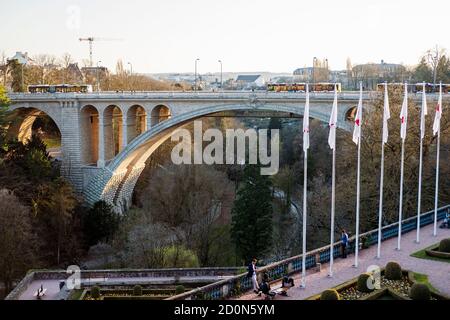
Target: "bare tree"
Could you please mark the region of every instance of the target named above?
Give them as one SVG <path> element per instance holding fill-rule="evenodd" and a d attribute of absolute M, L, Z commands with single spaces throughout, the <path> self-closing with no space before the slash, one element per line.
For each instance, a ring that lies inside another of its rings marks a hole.
<path fill-rule="evenodd" d="M 20 203 L 18 198 L 11 192 L 3 188 L 0 192 L 0 225 L 0 278 L 4 283 L 7 294 L 12 288 L 13 282 L 18 278 L 22 277 L 25 272 L 32 266 L 35 259 L 35 239 L 32 232 L 30 210 Z"/>

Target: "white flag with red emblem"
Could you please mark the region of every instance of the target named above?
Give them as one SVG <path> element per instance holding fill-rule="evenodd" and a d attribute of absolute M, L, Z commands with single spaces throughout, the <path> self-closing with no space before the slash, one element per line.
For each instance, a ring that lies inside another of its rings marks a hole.
<path fill-rule="evenodd" d="M 440 130 L 440 121 L 442 114 L 442 84 L 440 87 L 439 97 L 438 102 L 436 108 L 435 117 L 433 125 L 433 135 L 436 135 Z"/>
<path fill-rule="evenodd" d="M 360 87 L 360 96 L 356 114 L 354 124 L 353 139 L 352 139 L 355 144 L 358 144 L 361 137 L 362 114 L 362 84 Z"/>
<path fill-rule="evenodd" d="M 307 83 L 306 88 L 306 99 L 304 112 L 303 121 L 303 149 L 305 153 L 309 148 L 310 146 L 309 133 L 310 129 L 309 128 L 309 103 L 310 105 L 309 98 L 309 87 Z"/>
<path fill-rule="evenodd" d="M 388 93 L 387 84 L 385 84 L 385 91 L 384 102 L 383 121 L 383 129 L 382 134 L 383 132 L 383 138 L 382 142 L 385 143 L 387 143 L 388 139 L 388 119 L 390 119 L 390 113 L 389 102 Z"/>
<path fill-rule="evenodd" d="M 328 141 L 328 143 L 331 149 L 335 149 L 336 141 L 336 136 L 337 116 L 337 93 L 336 86 L 335 84 L 334 93 L 334 100 L 330 117 L 329 125 L 330 129 Z"/>
<path fill-rule="evenodd" d="M 426 92 L 426 88 L 425 83 L 423 84 L 422 99 L 421 120 L 420 125 L 420 138 L 423 139 L 425 135 L 425 117 L 427 114 L 427 109 Z"/>
<path fill-rule="evenodd" d="M 408 98 L 407 85 L 405 82 L 404 97 L 404 98 L 400 115 L 401 123 L 401 127 L 400 136 L 402 140 L 405 140 L 406 138 L 407 129 L 408 113 Z"/>

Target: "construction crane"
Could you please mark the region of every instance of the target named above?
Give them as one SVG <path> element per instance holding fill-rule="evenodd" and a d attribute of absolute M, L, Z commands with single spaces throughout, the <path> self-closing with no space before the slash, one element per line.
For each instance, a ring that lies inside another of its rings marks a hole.
<path fill-rule="evenodd" d="M 93 65 L 93 42 L 96 41 L 120 41 L 124 39 L 108 38 L 89 37 L 85 38 L 79 38 L 79 41 L 88 41 L 89 43 L 89 59 L 90 67 L 94 66 Z"/>

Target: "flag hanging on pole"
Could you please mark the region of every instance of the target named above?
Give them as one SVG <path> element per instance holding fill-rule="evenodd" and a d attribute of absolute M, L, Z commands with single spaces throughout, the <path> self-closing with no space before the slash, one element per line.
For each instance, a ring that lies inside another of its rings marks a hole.
<path fill-rule="evenodd" d="M 304 112 L 303 123 L 303 149 L 304 151 L 308 150 L 310 145 L 309 132 L 309 107 L 310 109 L 309 103 L 310 105 L 309 98 L 309 87 L 307 83 L 306 88 L 306 99 Z"/>
<path fill-rule="evenodd" d="M 353 142 L 358 145 L 361 136 L 362 114 L 362 87 L 361 85 L 360 92 L 360 96 L 356 114 L 354 124 L 353 138 Z"/>
<path fill-rule="evenodd" d="M 385 84 L 385 93 L 384 102 L 383 121 L 383 137 L 382 142 L 383 144 L 387 143 L 388 139 L 388 121 L 390 118 L 390 109 L 388 95 L 387 84 Z"/>
<path fill-rule="evenodd" d="M 422 103 L 421 115 L 420 130 L 420 134 L 421 132 L 420 138 L 423 139 L 425 135 L 425 117 L 427 114 L 427 105 L 425 88 L 425 84 L 423 84 Z"/>
<path fill-rule="evenodd" d="M 407 132 L 408 110 L 408 94 L 407 85 L 405 82 L 404 94 L 404 98 L 400 114 L 401 126 L 400 134 L 401 138 L 401 165 L 400 184 L 399 207 L 398 233 L 397 250 L 401 249 L 402 222 L 403 214 L 403 192 L 404 170 L 404 159 L 405 141 Z"/>
<path fill-rule="evenodd" d="M 436 108 L 435 116 L 433 126 L 433 135 L 435 136 L 440 130 L 440 122 L 442 114 L 442 83 L 440 86 L 439 98 L 438 101 Z"/>
<path fill-rule="evenodd" d="M 330 241 L 330 259 L 329 276 L 332 277 L 333 275 L 334 246 L 334 231 L 335 209 L 335 173 L 336 143 L 336 138 L 337 116 L 337 89 L 335 84 L 334 91 L 334 100 L 331 113 L 329 122 L 330 130 L 328 142 L 330 147 L 332 150 L 332 181 L 331 214 Z"/>
<path fill-rule="evenodd" d="M 405 84 L 405 89 L 404 98 L 400 115 L 401 123 L 401 129 L 400 136 L 402 140 L 405 140 L 406 138 L 407 127 L 408 115 L 408 101 L 407 84 Z"/>
<path fill-rule="evenodd" d="M 329 125 L 330 129 L 328 141 L 328 143 L 331 149 L 335 149 L 336 137 L 337 116 L 337 92 L 336 87 L 335 85 L 334 94 L 334 100 L 330 117 Z"/>
<path fill-rule="evenodd" d="M 303 140 L 304 162 L 303 201 L 302 222 L 302 270 L 301 287 L 306 289 L 306 251 L 307 213 L 307 158 L 308 150 L 310 145 L 309 138 L 309 87 L 307 83 L 306 88 L 306 98 L 304 114 L 303 121 Z"/>
<path fill-rule="evenodd" d="M 381 163 L 380 186 L 379 208 L 378 221 L 378 237 L 377 254 L 377 258 L 381 258 L 381 245 L 382 231 L 381 233 L 382 225 L 383 201 L 383 195 L 384 173 L 384 152 L 385 144 L 388 140 L 388 120 L 390 117 L 388 94 L 387 83 L 385 83 L 384 105 L 383 116 L 382 146 L 381 159 Z"/>
<path fill-rule="evenodd" d="M 437 212 L 438 204 L 439 182 L 439 172 L 440 150 L 440 121 L 442 114 L 442 82 L 440 85 L 439 97 L 435 113 L 435 117 L 433 125 L 433 135 L 437 135 L 437 143 L 436 150 L 437 148 L 436 159 L 436 166 L 435 187 L 435 197 L 434 218 L 433 235 L 436 236 L 437 234 Z"/>

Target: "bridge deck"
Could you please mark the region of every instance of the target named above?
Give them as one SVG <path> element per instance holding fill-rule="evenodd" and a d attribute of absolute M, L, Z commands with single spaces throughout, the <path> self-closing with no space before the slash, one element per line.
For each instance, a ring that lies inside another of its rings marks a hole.
<path fill-rule="evenodd" d="M 295 287 L 289 289 L 287 297 L 277 296 L 276 299 L 299 300 L 307 298 L 351 279 L 366 271 L 369 266 L 376 265 L 383 267 L 390 261 L 397 261 L 403 268 L 428 275 L 430 283 L 438 290 L 445 295 L 450 296 L 450 263 L 416 258 L 409 255 L 442 240 L 450 237 L 450 229 L 438 229 L 438 233 L 436 237 L 432 236 L 433 224 L 421 228 L 421 240 L 420 244 L 415 243 L 416 232 L 408 232 L 402 236 L 402 247 L 400 252 L 396 250 L 397 242 L 397 238 L 388 239 L 382 243 L 380 260 L 376 258 L 376 245 L 364 250 L 360 251 L 359 258 L 359 268 L 353 268 L 354 259 L 354 255 L 350 255 L 345 259 L 337 259 L 334 263 L 334 275 L 332 278 L 328 277 L 329 264 L 323 264 L 320 272 L 315 272 L 311 270 L 307 273 L 306 285 L 306 289 L 299 288 L 300 280 L 300 274 L 298 273 L 293 277 L 295 282 Z M 241 300 L 259 300 L 263 298 L 256 295 L 251 291 L 238 298 Z M 281 280 L 271 287 L 274 289 L 281 287 Z"/>

